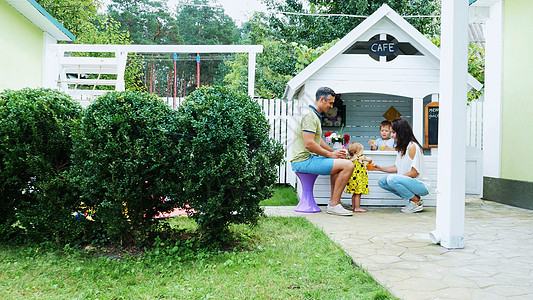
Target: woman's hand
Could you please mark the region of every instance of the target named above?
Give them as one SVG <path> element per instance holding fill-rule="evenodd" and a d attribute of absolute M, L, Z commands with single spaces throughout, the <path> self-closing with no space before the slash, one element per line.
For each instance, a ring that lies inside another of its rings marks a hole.
<path fill-rule="evenodd" d="M 385 167 L 377 165 L 374 165 L 374 170 L 379 171 L 385 172 L 388 173 L 396 173 L 397 171 L 397 169 L 395 165 Z"/>

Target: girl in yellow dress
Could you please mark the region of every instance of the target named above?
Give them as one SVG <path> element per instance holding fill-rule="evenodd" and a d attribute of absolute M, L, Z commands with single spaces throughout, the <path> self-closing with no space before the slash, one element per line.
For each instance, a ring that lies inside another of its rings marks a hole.
<path fill-rule="evenodd" d="M 362 144 L 356 142 L 352 142 L 347 148 L 350 159 L 354 164 L 354 170 L 352 175 L 348 182 L 346 189 L 344 192 L 353 194 L 352 197 L 352 208 L 353 212 L 367 212 L 360 207 L 361 194 L 369 194 L 368 182 L 368 178 L 367 173 L 364 162 L 372 163 L 372 157 L 366 157 L 363 153 L 364 148 Z"/>

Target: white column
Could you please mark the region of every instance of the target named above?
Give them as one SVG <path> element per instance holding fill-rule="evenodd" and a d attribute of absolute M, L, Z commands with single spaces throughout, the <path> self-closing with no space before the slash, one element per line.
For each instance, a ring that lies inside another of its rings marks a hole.
<path fill-rule="evenodd" d="M 58 86 L 57 81 L 59 78 L 59 64 L 57 52 L 57 48 L 53 45 L 57 44 L 57 40 L 50 35 L 46 31 L 43 34 L 43 61 L 42 68 L 43 66 L 42 75 L 42 87 L 54 89 L 57 89 Z"/>
<path fill-rule="evenodd" d="M 446 248 L 464 248 L 465 167 L 466 151 L 465 147 L 466 131 L 467 60 L 468 18 L 468 1 L 462 0 L 448 0 L 442 2 L 442 27 L 440 59 L 440 83 L 439 138 L 438 174 L 436 224 L 436 230 L 429 234 L 434 243 L 439 243 Z"/>
<path fill-rule="evenodd" d="M 254 52 L 249 52 L 248 67 L 248 95 L 253 98 L 254 96 L 255 76 L 256 55 L 256 53 Z"/>
<path fill-rule="evenodd" d="M 418 140 L 421 144 L 424 138 L 424 134 L 423 117 L 424 111 L 423 102 L 423 98 L 413 98 L 412 105 L 412 124 L 413 132 L 417 140 Z"/>
<path fill-rule="evenodd" d="M 483 109 L 483 147 L 483 175 L 496 178 L 500 178 L 501 174 L 501 147 L 502 85 L 502 5 L 502 1 L 500 1 L 489 8 L 489 17 L 486 22 L 485 31 L 486 44 L 485 51 L 485 87 Z"/>

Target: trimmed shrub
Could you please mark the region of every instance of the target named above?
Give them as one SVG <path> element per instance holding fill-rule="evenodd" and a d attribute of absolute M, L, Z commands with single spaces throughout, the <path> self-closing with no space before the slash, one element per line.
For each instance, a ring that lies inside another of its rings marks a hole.
<path fill-rule="evenodd" d="M 179 204 L 173 200 L 177 198 L 176 194 L 183 190 L 181 183 L 181 170 L 176 166 L 182 154 L 173 141 L 173 133 L 176 123 L 176 112 L 154 95 L 138 92 L 110 92 L 100 97 L 85 110 L 78 129 L 74 136 L 72 179 L 80 187 L 82 204 L 98 226 L 107 236 L 111 242 L 125 245 L 144 240 L 157 223 L 151 218 L 159 212 L 169 211 Z"/>
<path fill-rule="evenodd" d="M 272 193 L 272 186 L 277 180 L 276 166 L 282 161 L 283 149 L 281 145 L 269 138 L 269 125 L 258 104 L 248 96 L 223 87 L 201 87 L 194 92 L 178 107 L 179 119 L 179 131 L 185 135 L 177 142 L 183 154 L 180 161 L 185 187 L 180 202 L 188 201 L 188 205 L 195 211 L 191 216 L 210 240 L 223 241 L 229 237 L 228 225 L 232 223 L 255 223 L 262 212 L 259 202 L 270 197 Z"/>
<path fill-rule="evenodd" d="M 20 227 L 13 225 L 18 221 L 28 235 L 35 241 L 53 240 L 60 241 L 71 239 L 81 233 L 82 229 L 71 214 L 75 209 L 77 202 L 76 192 L 68 181 L 67 174 L 71 165 L 70 157 L 72 147 L 71 132 L 74 124 L 79 118 L 83 109 L 67 95 L 51 89 L 31 89 L 27 88 L 19 91 L 6 90 L 0 93 L 0 237 L 11 238 Z"/>

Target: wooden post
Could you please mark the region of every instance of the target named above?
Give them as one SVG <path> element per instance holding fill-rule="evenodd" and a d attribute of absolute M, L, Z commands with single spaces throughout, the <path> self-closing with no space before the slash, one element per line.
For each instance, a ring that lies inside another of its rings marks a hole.
<path fill-rule="evenodd" d="M 115 53 L 115 57 L 117 61 L 117 80 L 115 88 L 116 91 L 125 91 L 125 76 L 124 78 L 127 60 L 128 52 L 124 51 L 116 51 Z"/>
<path fill-rule="evenodd" d="M 412 103 L 412 111 L 413 111 L 412 115 L 413 117 L 412 122 L 412 126 L 413 132 L 415 136 L 421 144 L 424 136 L 423 113 L 424 109 L 423 104 L 423 98 L 413 98 Z"/>
<path fill-rule="evenodd" d="M 256 52 L 249 52 L 248 67 L 248 95 L 253 98 L 254 96 L 255 76 L 256 55 Z"/>
<path fill-rule="evenodd" d="M 442 32 L 440 58 L 440 88 L 439 133 L 438 142 L 439 146 L 436 224 L 436 230 L 430 233 L 431 240 L 435 243 L 439 243 L 446 248 L 464 248 L 465 190 L 465 167 L 466 151 L 465 147 L 466 131 L 467 64 L 468 16 L 468 1 L 460 0 L 448 0 L 442 2 Z"/>

